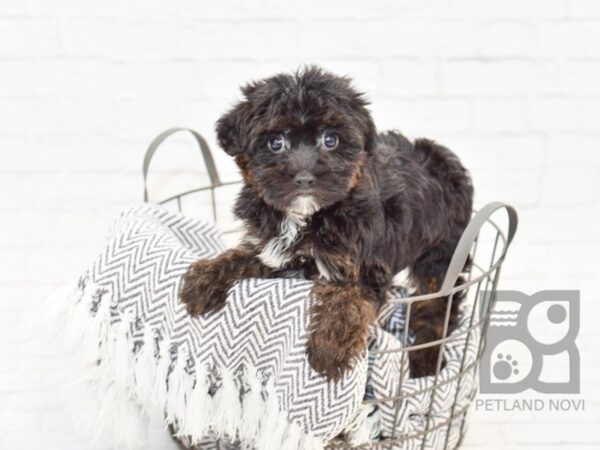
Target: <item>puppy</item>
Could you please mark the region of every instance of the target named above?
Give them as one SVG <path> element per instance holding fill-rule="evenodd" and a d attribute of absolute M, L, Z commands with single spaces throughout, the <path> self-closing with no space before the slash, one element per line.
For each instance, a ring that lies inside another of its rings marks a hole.
<path fill-rule="evenodd" d="M 471 216 L 473 189 L 468 173 L 451 151 L 429 140 L 421 139 L 411 142 L 396 131 L 378 134 L 363 96 L 352 87 L 350 80 L 311 66 L 290 74 L 280 74 L 242 87 L 244 99 L 217 121 L 216 130 L 220 146 L 235 159 L 245 182 L 235 204 L 234 214 L 245 223 L 246 235 L 241 244 L 214 258 L 193 263 L 184 277 L 180 298 L 194 316 L 223 308 L 228 290 L 237 280 L 253 277 L 276 277 L 289 270 L 298 270 L 314 281 L 307 354 L 311 367 L 329 379 L 338 380 L 365 351 L 369 324 L 374 322 L 395 274 L 408 267 L 417 294 L 436 292 L 440 287 L 456 245 Z M 441 299 L 412 303 L 410 325 L 417 345 L 441 338 L 448 299 Z M 436 369 L 438 346 L 410 352 L 411 376 L 430 375 Z M 454 297 L 451 307 L 450 332 L 456 323 L 460 298 Z"/>

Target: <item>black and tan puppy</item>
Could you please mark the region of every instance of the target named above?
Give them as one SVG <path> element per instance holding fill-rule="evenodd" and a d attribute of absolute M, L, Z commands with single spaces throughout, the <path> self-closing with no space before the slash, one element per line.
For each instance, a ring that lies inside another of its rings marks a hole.
<path fill-rule="evenodd" d="M 292 74 L 280 74 L 242 87 L 244 99 L 218 121 L 216 127 L 219 143 L 228 154 L 234 156 L 245 182 L 233 211 L 246 225 L 247 234 L 242 244 L 212 259 L 196 261 L 188 270 L 180 296 L 192 316 L 223 308 L 229 288 L 240 279 L 254 277 L 273 277 L 286 270 L 302 270 L 306 277 L 314 279 L 313 294 L 316 300 L 311 310 L 311 326 L 307 349 L 310 364 L 318 373 L 337 380 L 365 350 L 368 325 L 374 322 L 395 274 L 407 267 L 419 293 L 435 292 L 441 284 L 455 247 L 470 218 L 473 192 L 469 175 L 451 151 L 429 140 L 421 139 L 411 142 L 397 132 L 378 134 L 362 95 L 352 87 L 349 79 L 337 76 L 315 67 L 309 67 Z M 417 345 L 441 337 L 447 301 L 438 299 L 413 304 L 410 323 Z M 428 349 L 410 353 L 412 376 L 428 374 L 435 370 L 437 350 Z M 454 327 L 459 300 L 454 298 L 450 327 Z"/>

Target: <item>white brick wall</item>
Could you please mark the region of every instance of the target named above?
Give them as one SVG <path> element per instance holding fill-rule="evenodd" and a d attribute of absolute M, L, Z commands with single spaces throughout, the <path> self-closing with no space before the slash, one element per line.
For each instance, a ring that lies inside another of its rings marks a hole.
<path fill-rule="evenodd" d="M 410 136 L 431 136 L 454 149 L 473 172 L 479 205 L 495 198 L 518 206 L 522 224 L 505 269 L 501 287 L 535 291 L 548 288 L 581 288 L 583 321 L 579 342 L 582 353 L 582 395 L 587 401 L 585 413 L 472 414 L 466 448 L 590 448 L 600 446 L 600 439 L 589 432 L 600 418 L 600 361 L 595 344 L 600 337 L 596 319 L 600 311 L 594 290 L 599 276 L 600 158 L 600 2 L 593 0 L 406 0 L 278 2 L 271 0 L 205 2 L 153 0 L 55 0 L 3 0 L 0 4 L 0 449 L 88 449 L 75 434 L 57 387 L 62 358 L 36 329 L 26 328 L 31 316 L 48 293 L 82 269 L 101 243 L 104 230 L 115 211 L 141 198 L 141 157 L 148 140 L 167 126 L 182 125 L 200 129 L 214 144 L 213 121 L 236 99 L 239 83 L 312 61 L 353 77 L 373 100 L 372 110 L 380 128 L 398 128 Z M 188 137 L 175 138 L 157 158 L 151 192 L 172 193 L 194 182 L 199 160 Z M 226 178 L 235 177 L 235 168 L 223 153 L 216 156 Z M 162 432 L 153 431 L 150 448 L 172 448 Z"/>

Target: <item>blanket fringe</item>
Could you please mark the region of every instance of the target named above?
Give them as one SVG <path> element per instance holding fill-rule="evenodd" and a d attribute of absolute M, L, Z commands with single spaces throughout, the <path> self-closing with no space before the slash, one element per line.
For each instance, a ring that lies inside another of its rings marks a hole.
<path fill-rule="evenodd" d="M 282 441 L 281 450 L 298 450 L 301 440 L 301 436 L 299 428 L 290 424 L 285 428 L 287 428 L 287 432 L 284 439 Z"/>
<path fill-rule="evenodd" d="M 166 406 L 167 396 L 167 380 L 171 363 L 170 358 L 170 349 L 171 345 L 170 338 L 165 335 L 162 341 L 159 342 L 159 355 L 158 362 L 156 367 L 155 380 L 152 397 L 151 401 L 158 410 L 164 410 Z"/>
<path fill-rule="evenodd" d="M 131 335 L 131 326 L 134 319 L 134 315 L 132 311 L 128 311 L 121 315 L 121 319 L 116 328 L 116 332 L 112 342 L 114 346 L 112 365 L 114 383 L 118 386 L 125 390 L 134 384 L 130 380 L 132 375 L 133 361 L 133 341 Z M 109 362 L 110 361 L 105 354 Z"/>
<path fill-rule="evenodd" d="M 215 391 L 213 398 L 214 414 L 213 430 L 218 437 L 227 437 L 232 440 L 237 440 L 237 432 L 241 422 L 241 405 L 239 400 L 240 396 L 239 391 L 235 383 L 234 376 L 228 368 L 221 369 L 221 387 Z"/>
<path fill-rule="evenodd" d="M 82 346 L 81 362 L 84 367 L 95 364 L 101 359 L 101 346 L 107 346 L 110 323 L 110 302 L 106 301 L 101 301 L 101 296 L 97 301 L 96 313 L 91 318 L 87 319 L 89 323 L 88 331 L 83 335 Z M 93 295 L 81 299 L 81 303 L 87 303 L 89 308 L 93 308 Z M 76 320 L 86 320 L 86 316 L 78 316 Z M 89 312 L 84 311 L 83 313 L 89 314 Z M 106 339 L 103 342 L 102 338 Z M 85 300 L 91 300 L 88 302 Z"/>
<path fill-rule="evenodd" d="M 186 418 L 185 414 L 186 410 L 186 396 L 190 394 L 192 387 L 193 381 L 186 371 L 188 355 L 187 349 L 179 346 L 176 360 L 168 379 L 168 392 L 166 404 L 166 414 L 167 422 L 174 424 L 176 423 L 180 426 L 185 425 Z"/>
<path fill-rule="evenodd" d="M 265 413 L 265 403 L 262 396 L 263 387 L 256 368 L 244 367 L 244 382 L 248 389 L 243 397 L 242 416 L 240 431 L 240 440 L 247 442 L 255 442 L 259 435 L 261 423 L 260 422 Z"/>
<path fill-rule="evenodd" d="M 155 335 L 149 325 L 146 325 L 144 329 L 143 345 L 139 350 L 136 356 L 134 373 L 136 398 L 142 403 L 147 403 L 146 399 L 152 398 L 152 394 L 155 381 L 155 370 L 156 366 L 155 351 Z"/>
<path fill-rule="evenodd" d="M 358 409 L 353 419 L 346 427 L 343 432 L 348 442 L 354 446 L 360 446 L 369 443 L 374 437 L 373 430 L 379 430 L 375 423 L 378 421 L 379 413 L 374 405 L 362 404 Z"/>
<path fill-rule="evenodd" d="M 221 366 L 211 369 L 218 379 L 217 385 L 212 384 L 209 369 L 199 362 L 194 363 L 188 349 L 182 345 L 172 356 L 172 341 L 164 327 L 160 331 L 146 323 L 142 337 L 136 341 L 133 336 L 137 323 L 134 311 L 118 311 L 109 293 L 83 278 L 78 284 L 62 291 L 55 299 L 51 311 L 53 323 L 66 323 L 64 344 L 78 359 L 80 388 L 90 394 L 86 397 L 78 396 L 79 403 L 72 409 L 76 418 L 83 418 L 82 409 L 85 405 L 94 413 L 91 419 L 79 422 L 79 429 L 89 436 L 102 434 L 110 438 L 114 448 L 134 449 L 143 447 L 149 415 L 153 413 L 164 413 L 166 422 L 174 426 L 179 437 L 185 438 L 193 444 L 212 436 L 242 443 L 245 448 L 295 450 L 324 448 L 324 440 L 307 433 L 289 421 L 285 413 L 281 411 L 273 374 L 265 384 L 257 368 L 247 365 L 239 374 Z M 89 401 L 89 395 L 95 397 L 96 403 Z"/>
<path fill-rule="evenodd" d="M 211 426 L 212 410 L 213 401 L 209 393 L 210 385 L 208 377 L 208 372 L 204 366 L 198 365 L 196 368 L 195 379 L 195 383 L 189 396 L 186 406 L 185 415 L 186 419 L 182 424 L 177 435 L 182 437 L 189 436 L 193 444 L 198 443 L 203 437 L 207 435 Z"/>

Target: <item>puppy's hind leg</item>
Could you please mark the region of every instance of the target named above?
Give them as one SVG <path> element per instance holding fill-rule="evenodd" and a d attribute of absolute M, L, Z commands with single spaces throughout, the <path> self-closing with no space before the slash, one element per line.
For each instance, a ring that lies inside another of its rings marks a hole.
<path fill-rule="evenodd" d="M 455 328 L 458 322 L 459 314 L 459 307 L 463 297 L 463 293 L 456 293 L 451 297 L 438 297 L 428 300 L 418 301 L 411 304 L 409 323 L 409 330 L 414 337 L 414 345 L 426 344 L 448 336 Z M 455 246 L 447 244 L 435 247 L 417 261 L 411 269 L 411 277 L 417 288 L 417 295 L 437 293 L 441 287 Z M 410 364 L 412 377 L 430 376 L 436 372 L 440 347 L 438 344 L 421 349 L 409 351 Z M 445 330 L 445 321 L 448 306 L 450 307 L 449 320 Z M 463 279 L 459 279 L 456 283 L 461 283 Z M 442 360 L 442 368 L 446 362 Z"/>

